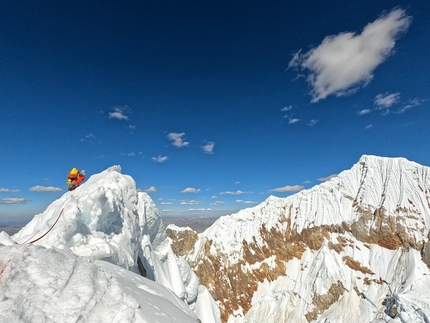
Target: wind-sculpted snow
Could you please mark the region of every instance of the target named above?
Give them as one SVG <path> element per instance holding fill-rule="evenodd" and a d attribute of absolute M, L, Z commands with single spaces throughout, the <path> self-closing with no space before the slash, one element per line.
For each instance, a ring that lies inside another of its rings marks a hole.
<path fill-rule="evenodd" d="M 219 219 L 208 229 L 200 235 L 193 248 L 189 249 L 186 256 L 201 281 L 209 290 L 220 305 L 223 322 L 233 323 L 256 322 L 274 323 L 291 322 L 430 322 L 430 246 L 429 242 L 430 214 L 430 168 L 409 161 L 403 158 L 385 158 L 364 155 L 350 170 L 344 171 L 329 181 L 286 198 L 270 197 L 259 205 Z"/>
<path fill-rule="evenodd" d="M 0 248 L 0 265 L 3 269 L 0 278 L 0 321 L 9 323 L 28 322 L 125 322 L 196 323 L 198 318 L 182 301 L 166 288 L 158 284 L 122 268 L 103 261 L 91 261 L 78 257 L 67 250 L 51 249 L 30 245 L 13 245 Z"/>
<path fill-rule="evenodd" d="M 199 280 L 186 261 L 177 258 L 172 250 L 158 211 L 154 203 L 146 193 L 137 192 L 135 183 L 131 176 L 121 174 L 120 166 L 114 166 L 98 174 L 95 174 L 73 191 L 65 193 L 62 197 L 49 205 L 45 212 L 37 215 L 19 232 L 12 237 L 0 236 L 0 241 L 3 245 L 20 244 L 30 244 L 67 251 L 71 251 L 78 256 L 92 260 L 102 260 L 144 276 L 170 289 L 193 310 L 204 307 L 213 308 L 215 303 L 210 294 L 204 292 L 204 287 L 200 285 Z M 212 310 L 203 323 L 219 323 L 219 314 Z"/>

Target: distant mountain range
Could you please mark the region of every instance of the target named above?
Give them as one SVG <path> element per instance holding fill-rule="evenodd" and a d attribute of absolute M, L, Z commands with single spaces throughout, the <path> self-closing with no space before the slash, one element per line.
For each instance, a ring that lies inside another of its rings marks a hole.
<path fill-rule="evenodd" d="M 167 227 L 167 233 L 172 240 L 172 249 L 180 257 L 185 258 L 219 305 L 222 322 L 234 323 L 335 322 L 430 322 L 430 248 L 429 239 L 430 217 L 430 168 L 401 158 L 387 158 L 365 155 L 354 165 L 329 181 L 286 198 L 270 197 L 259 205 L 219 219 L 203 233 L 172 226 Z"/>

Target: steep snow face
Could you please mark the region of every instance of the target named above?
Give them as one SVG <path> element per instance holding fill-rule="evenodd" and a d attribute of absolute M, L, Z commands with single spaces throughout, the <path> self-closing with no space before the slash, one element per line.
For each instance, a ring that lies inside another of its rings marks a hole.
<path fill-rule="evenodd" d="M 93 261 L 79 257 L 67 250 L 49 249 L 39 246 L 15 245 L 0 247 L 0 321 L 9 323 L 30 322 L 127 322 L 194 323 L 198 322 L 195 314 L 175 295 L 165 287 L 122 268 L 103 261 Z"/>
<path fill-rule="evenodd" d="M 429 259 L 424 256 L 429 250 L 430 196 L 430 169 L 402 158 L 384 158 L 373 156 L 363 156 L 357 164 L 325 183 L 286 198 L 270 197 L 260 205 L 221 218 L 202 234 L 186 256 L 203 284 L 208 288 L 220 306 L 223 322 L 235 323 L 250 322 L 367 322 L 428 322 L 430 317 L 430 284 Z"/>
<path fill-rule="evenodd" d="M 132 271 L 136 273 L 140 273 L 170 289 L 193 309 L 204 307 L 213 308 L 214 302 L 209 293 L 204 293 L 204 287 L 200 285 L 198 279 L 186 261 L 177 258 L 172 250 L 158 211 L 154 203 L 146 193 L 137 192 L 134 180 L 130 176 L 121 174 L 121 167 L 113 166 L 99 174 L 95 174 L 73 191 L 65 193 L 62 197 L 49 205 L 45 212 L 37 215 L 19 232 L 12 237 L 14 242 L 20 244 L 32 243 L 34 245 L 73 251 L 76 255 L 90 259 L 103 260 Z M 219 314 L 212 310 L 212 318 L 203 323 L 214 323 L 219 322 Z M 10 239 L 3 237 L 2 244 L 10 244 Z M 201 297 L 198 291 L 203 291 Z"/>

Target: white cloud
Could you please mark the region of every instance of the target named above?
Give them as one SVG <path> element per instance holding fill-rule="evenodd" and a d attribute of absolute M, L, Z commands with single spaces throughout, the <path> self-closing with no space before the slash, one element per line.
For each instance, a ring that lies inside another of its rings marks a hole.
<path fill-rule="evenodd" d="M 196 205 L 200 203 L 201 202 L 195 201 L 197 200 L 193 200 L 185 201 L 187 200 L 183 200 L 179 203 L 182 205 Z"/>
<path fill-rule="evenodd" d="M 319 178 L 318 180 L 322 182 L 325 182 L 331 180 L 333 178 L 334 178 L 338 176 L 338 174 L 333 174 L 327 177 Z"/>
<path fill-rule="evenodd" d="M 346 32 L 326 37 L 320 45 L 303 54 L 297 52 L 289 63 L 289 67 L 299 67 L 309 72 L 307 80 L 311 87 L 312 102 L 316 102 L 332 94 L 339 96 L 348 95 L 358 90 L 360 85 L 365 85 L 372 80 L 374 70 L 392 54 L 395 43 L 400 34 L 408 29 L 412 18 L 406 15 L 405 11 L 401 9 L 396 9 L 382 15 L 364 28 L 360 35 L 353 32 Z"/>
<path fill-rule="evenodd" d="M 237 203 L 250 204 L 258 204 L 258 202 L 251 201 L 237 200 L 236 201 Z"/>
<path fill-rule="evenodd" d="M 362 109 L 364 110 L 357 111 L 357 114 L 361 116 L 367 114 L 368 114 L 372 111 L 369 109 Z"/>
<path fill-rule="evenodd" d="M 105 158 L 105 155 L 99 155 L 92 158 L 98 159 L 102 159 Z"/>
<path fill-rule="evenodd" d="M 156 188 L 153 186 L 152 186 L 147 189 L 143 190 L 144 192 L 149 193 L 154 193 L 156 192 Z"/>
<path fill-rule="evenodd" d="M 152 160 L 155 162 L 161 163 L 165 162 L 168 158 L 167 156 L 162 156 L 160 155 L 156 157 L 152 157 Z"/>
<path fill-rule="evenodd" d="M 199 193 L 200 191 L 200 189 L 191 188 L 187 188 L 182 191 L 180 192 L 183 193 Z"/>
<path fill-rule="evenodd" d="M 47 187 L 38 185 L 33 187 L 32 187 L 28 190 L 32 191 L 37 192 L 59 192 L 63 191 L 62 189 L 58 187 L 48 186 Z"/>
<path fill-rule="evenodd" d="M 374 103 L 376 107 L 377 110 L 381 110 L 389 108 L 398 102 L 400 98 L 400 93 L 386 94 L 388 93 L 384 94 L 378 94 L 375 98 Z"/>
<path fill-rule="evenodd" d="M 420 100 L 416 98 L 415 99 L 409 100 L 409 102 L 401 108 L 400 107 L 397 111 L 393 111 L 395 112 L 393 113 L 400 114 L 406 111 L 407 110 L 417 106 L 421 105 L 424 100 Z"/>
<path fill-rule="evenodd" d="M 167 137 L 168 137 L 168 139 L 172 141 L 172 145 L 176 147 L 185 147 L 189 145 L 189 142 L 186 142 L 185 139 L 185 133 L 169 133 Z"/>
<path fill-rule="evenodd" d="M 2 198 L 4 199 L 0 200 L 0 204 L 26 204 L 32 200 L 30 200 L 23 198 L 19 198 L 15 197 L 13 198 Z"/>
<path fill-rule="evenodd" d="M 211 202 L 210 206 L 219 206 L 224 204 L 226 202 L 222 201 L 216 201 L 212 203 Z"/>
<path fill-rule="evenodd" d="M 287 123 L 292 124 L 299 122 L 300 120 L 301 119 L 293 118 L 289 118 L 289 122 Z"/>
<path fill-rule="evenodd" d="M 373 126 L 374 125 L 370 124 L 366 126 L 365 129 L 365 130 L 373 128 Z"/>
<path fill-rule="evenodd" d="M 272 192 L 296 192 L 300 191 L 304 189 L 304 186 L 300 185 L 288 186 L 288 185 L 286 186 L 273 189 L 269 190 Z"/>
<path fill-rule="evenodd" d="M 210 141 L 208 142 L 202 146 L 200 147 L 203 149 L 204 153 L 209 154 L 213 154 L 213 151 L 215 143 Z"/>
<path fill-rule="evenodd" d="M 15 193 L 16 192 L 20 192 L 20 190 L 16 189 L 12 189 L 0 188 L 0 193 L 4 192 L 8 193 L 11 192 Z"/>
<path fill-rule="evenodd" d="M 161 205 L 173 205 L 173 202 L 161 202 Z"/>
<path fill-rule="evenodd" d="M 312 126 L 316 125 L 319 121 L 320 120 L 312 119 L 307 125 L 312 127 Z"/>
<path fill-rule="evenodd" d="M 220 192 L 221 195 L 227 194 L 228 195 L 239 195 L 244 194 L 246 193 L 240 190 L 238 190 L 235 192 L 230 191 Z"/>
<path fill-rule="evenodd" d="M 121 120 L 129 120 L 128 114 L 130 110 L 128 106 L 126 105 L 124 106 L 117 106 L 113 107 L 113 111 L 111 112 L 109 112 L 109 118 L 111 118 Z"/>
<path fill-rule="evenodd" d="M 282 113 L 283 112 L 289 111 L 293 109 L 292 105 L 288 106 L 287 106 L 281 109 Z"/>

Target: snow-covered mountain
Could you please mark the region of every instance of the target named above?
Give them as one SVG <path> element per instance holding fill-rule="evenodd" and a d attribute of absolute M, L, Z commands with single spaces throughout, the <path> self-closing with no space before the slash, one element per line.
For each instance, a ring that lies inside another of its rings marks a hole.
<path fill-rule="evenodd" d="M 68 192 L 48 206 L 45 212 L 37 215 L 18 233 L 10 238 L 5 232 L 0 233 L 0 322 L 189 322 L 220 323 L 219 311 L 213 299 L 183 258 L 179 258 L 173 253 L 158 211 L 155 205 L 146 193 L 137 192 L 135 182 L 130 176 L 121 174 L 120 166 L 114 166 L 101 173 L 94 175 L 72 192 Z"/>
<path fill-rule="evenodd" d="M 430 248 L 429 239 L 430 217 L 430 169 L 402 158 L 384 158 L 364 155 L 350 170 L 344 171 L 329 181 L 286 198 L 269 197 L 266 201 L 255 207 L 242 210 L 236 214 L 219 218 L 211 227 L 201 234 L 169 226 L 166 230 L 172 239 L 175 252 L 185 257 L 219 305 L 222 321 L 230 323 L 335 322 L 430 322 Z"/>

